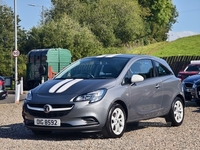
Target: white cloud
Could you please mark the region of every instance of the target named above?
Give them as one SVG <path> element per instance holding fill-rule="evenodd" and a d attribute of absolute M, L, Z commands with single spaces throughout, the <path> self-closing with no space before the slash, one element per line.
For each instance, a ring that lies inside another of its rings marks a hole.
<path fill-rule="evenodd" d="M 167 41 L 171 41 L 175 40 L 179 38 L 190 36 L 200 34 L 200 33 L 196 33 L 191 31 L 187 31 L 177 32 L 169 31 L 169 33 L 167 33 L 168 37 Z"/>

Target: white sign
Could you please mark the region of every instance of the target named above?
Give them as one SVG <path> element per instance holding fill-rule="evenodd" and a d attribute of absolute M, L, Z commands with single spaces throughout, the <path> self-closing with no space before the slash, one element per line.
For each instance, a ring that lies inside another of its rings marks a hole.
<path fill-rule="evenodd" d="M 17 50 L 14 50 L 12 53 L 12 54 L 14 57 L 18 57 L 20 54 L 21 53 Z"/>

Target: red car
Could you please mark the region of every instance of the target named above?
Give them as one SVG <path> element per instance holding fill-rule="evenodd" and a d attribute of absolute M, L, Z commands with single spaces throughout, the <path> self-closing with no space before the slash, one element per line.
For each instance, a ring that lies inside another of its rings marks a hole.
<path fill-rule="evenodd" d="M 183 80 L 189 76 L 197 74 L 200 72 L 200 61 L 191 61 L 191 63 L 183 70 L 179 72 L 177 77 L 181 78 L 181 80 Z"/>
<path fill-rule="evenodd" d="M 5 99 L 8 95 L 8 94 L 5 87 L 5 80 L 1 75 L 0 78 L 0 100 L 3 99 Z"/>

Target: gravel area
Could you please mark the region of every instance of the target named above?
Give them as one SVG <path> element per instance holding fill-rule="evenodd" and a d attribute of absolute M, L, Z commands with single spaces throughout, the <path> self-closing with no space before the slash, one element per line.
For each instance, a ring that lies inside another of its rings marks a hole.
<path fill-rule="evenodd" d="M 85 134 L 81 133 L 54 132 L 50 135 L 46 136 L 37 136 L 23 126 L 23 120 L 21 114 L 23 101 L 18 104 L 0 104 L 0 149 L 3 150 L 23 150 L 21 149 L 40 150 L 42 149 L 47 150 L 63 150 L 98 150 L 96 149 L 105 150 L 111 149 L 122 150 L 130 150 L 137 149 L 141 150 L 150 149 L 171 149 L 176 150 L 189 149 L 194 150 L 199 149 L 200 125 L 199 121 L 200 119 L 200 108 L 193 102 L 187 102 L 187 105 L 185 109 L 185 117 L 184 121 L 182 125 L 178 127 L 167 127 L 167 126 L 163 118 L 159 118 L 147 120 L 141 121 L 143 122 L 129 124 L 126 131 L 122 137 L 117 139 L 105 139 L 99 134 L 90 133 Z"/>

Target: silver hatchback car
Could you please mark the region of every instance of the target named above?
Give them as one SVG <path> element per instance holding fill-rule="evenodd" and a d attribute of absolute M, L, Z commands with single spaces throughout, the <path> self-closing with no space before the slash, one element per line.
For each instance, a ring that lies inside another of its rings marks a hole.
<path fill-rule="evenodd" d="M 170 67 L 165 60 L 156 57 L 144 55 L 118 54 L 103 55 L 88 57 L 76 61 L 65 68 L 51 80 L 49 80 L 29 91 L 23 105 L 23 109 L 22 114 L 25 126 L 36 134 L 47 134 L 57 130 L 91 132 L 102 132 L 104 137 L 117 138 L 122 136 L 126 128 L 126 124 L 130 122 L 157 117 L 162 117 L 173 126 L 178 126 L 182 124 L 184 117 L 185 100 L 181 82 L 179 78 L 176 78 Z"/>

